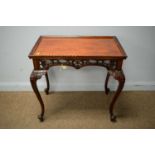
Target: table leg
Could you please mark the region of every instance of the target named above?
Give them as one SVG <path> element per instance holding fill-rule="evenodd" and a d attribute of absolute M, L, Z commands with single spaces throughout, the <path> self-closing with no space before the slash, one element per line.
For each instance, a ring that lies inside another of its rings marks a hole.
<path fill-rule="evenodd" d="M 118 71 L 117 70 L 115 71 L 109 71 L 109 74 L 113 76 L 118 82 L 119 83 L 118 86 L 116 93 L 115 93 L 109 108 L 110 116 L 111 121 L 114 122 L 116 121 L 116 115 L 114 115 L 113 108 L 114 110 L 114 106 L 118 97 L 122 90 L 124 86 L 125 81 L 125 77 L 123 71 L 122 70 Z"/>
<path fill-rule="evenodd" d="M 108 83 L 110 75 L 110 73 L 108 71 L 107 74 L 105 82 L 105 92 L 107 96 L 110 90 L 108 87 Z"/>
<path fill-rule="evenodd" d="M 45 88 L 45 92 L 48 96 L 49 92 L 49 86 L 50 88 L 49 82 L 48 73 L 45 74 L 45 75 L 47 86 L 46 90 Z"/>
<path fill-rule="evenodd" d="M 37 87 L 37 80 L 39 79 L 44 75 L 46 75 L 47 71 L 43 70 L 36 70 L 32 71 L 30 78 L 31 85 L 39 101 L 41 108 L 41 112 L 39 116 L 38 117 L 38 118 L 41 122 L 44 121 L 44 112 L 45 110 L 43 101 Z"/>

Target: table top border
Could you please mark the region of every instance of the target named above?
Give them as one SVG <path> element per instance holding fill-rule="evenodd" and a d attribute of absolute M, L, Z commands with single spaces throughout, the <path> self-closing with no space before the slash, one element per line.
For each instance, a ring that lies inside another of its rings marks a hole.
<path fill-rule="evenodd" d="M 48 58 L 53 59 L 71 59 L 69 58 L 74 59 L 89 59 L 87 58 L 94 59 L 126 59 L 127 57 L 127 56 L 124 50 L 117 37 L 115 36 L 69 36 L 71 35 L 67 36 L 63 36 L 57 35 L 58 36 L 52 35 L 47 35 L 45 36 L 40 36 L 33 47 L 29 55 L 28 56 L 29 58 L 36 59 L 41 59 L 45 58 L 44 59 Z M 34 56 L 33 54 L 41 41 L 44 38 L 78 38 L 76 39 L 85 38 L 92 39 L 96 38 L 101 39 L 105 38 L 114 39 L 114 40 L 116 43 L 121 52 L 122 56 L 116 56 L 118 57 L 114 56 Z"/>

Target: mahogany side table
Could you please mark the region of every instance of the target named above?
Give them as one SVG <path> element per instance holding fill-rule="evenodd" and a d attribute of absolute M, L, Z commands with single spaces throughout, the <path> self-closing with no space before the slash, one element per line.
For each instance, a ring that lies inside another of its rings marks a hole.
<path fill-rule="evenodd" d="M 127 56 L 118 40 L 116 36 L 82 36 L 78 37 L 52 36 L 40 36 L 29 55 L 28 57 L 32 59 L 34 68 L 30 76 L 30 81 L 35 94 L 39 101 L 41 108 L 41 112 L 38 117 L 40 121 L 44 121 L 44 114 L 45 110 L 43 101 L 37 87 L 37 80 L 40 79 L 44 74 L 46 78 L 47 87 L 45 91 L 47 95 L 49 92 L 49 86 L 48 69 L 53 66 L 61 66 L 59 65 L 71 66 L 77 69 L 87 66 L 101 66 L 106 68 L 108 72 L 106 77 L 105 84 L 105 93 L 107 94 L 109 93 L 108 82 L 110 76 L 111 76 L 118 81 L 118 87 L 113 97 L 109 107 L 110 119 L 112 122 L 116 121 L 116 115 L 114 115 L 114 106 L 118 97 L 122 90 L 124 86 L 125 81 L 125 77 L 122 68 L 123 60 L 127 58 Z"/>

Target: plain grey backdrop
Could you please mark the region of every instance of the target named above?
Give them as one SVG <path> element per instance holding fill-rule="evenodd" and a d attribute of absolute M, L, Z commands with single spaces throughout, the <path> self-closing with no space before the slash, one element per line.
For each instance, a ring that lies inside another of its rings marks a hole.
<path fill-rule="evenodd" d="M 101 26 L 97 27 L 89 26 L 73 26 L 69 27 L 67 26 L 35 27 L 15 27 L 11 26 L 9 27 L 0 27 L 0 90 L 6 91 L 19 90 L 32 90 L 29 81 L 29 77 L 32 70 L 33 69 L 32 62 L 28 57 L 28 55 L 36 41 L 40 35 L 94 35 L 98 36 L 105 35 L 113 35 L 117 36 L 121 43 L 128 56 L 127 60 L 124 61 L 123 67 L 126 77 L 126 82 L 124 90 L 155 90 L 155 27 L 131 27 Z M 55 67 L 50 69 L 49 74 L 50 76 L 51 90 L 58 91 L 66 91 L 95 90 L 97 91 L 104 90 L 104 82 L 106 73 L 106 69 L 101 67 L 86 67 L 76 71 L 73 67 L 68 67 L 64 70 L 60 67 Z M 40 89 L 43 89 L 45 85 L 44 78 L 38 82 Z M 113 90 L 117 83 L 111 78 L 110 86 Z"/>

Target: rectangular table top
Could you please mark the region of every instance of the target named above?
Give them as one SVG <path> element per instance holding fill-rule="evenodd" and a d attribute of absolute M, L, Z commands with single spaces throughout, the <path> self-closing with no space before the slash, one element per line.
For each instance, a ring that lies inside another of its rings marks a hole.
<path fill-rule="evenodd" d="M 121 45 L 118 40 L 115 36 L 93 36 L 73 37 L 67 37 L 61 36 L 63 37 L 57 36 L 41 36 L 36 43 L 29 55 L 30 58 L 43 58 L 47 57 L 54 58 L 60 57 L 58 58 L 69 57 L 82 57 L 101 58 L 125 58 L 127 57 Z"/>

